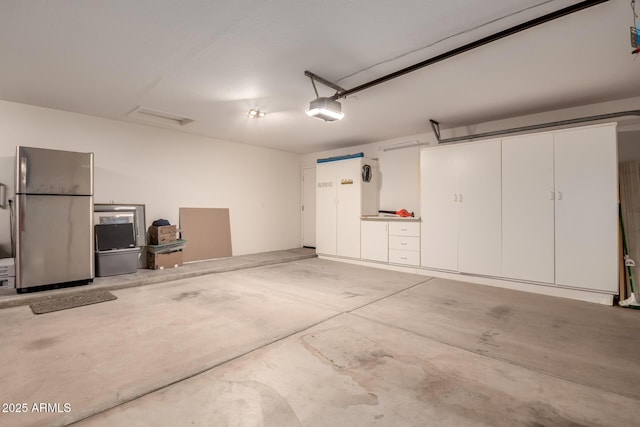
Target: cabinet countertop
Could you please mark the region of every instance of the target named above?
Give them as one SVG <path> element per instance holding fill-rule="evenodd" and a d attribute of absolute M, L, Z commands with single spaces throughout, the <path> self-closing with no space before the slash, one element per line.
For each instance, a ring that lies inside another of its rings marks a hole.
<path fill-rule="evenodd" d="M 361 220 L 372 221 L 388 221 L 409 222 L 420 222 L 420 217 L 402 217 L 391 215 L 387 216 L 383 215 L 373 215 L 369 216 L 361 216 Z"/>

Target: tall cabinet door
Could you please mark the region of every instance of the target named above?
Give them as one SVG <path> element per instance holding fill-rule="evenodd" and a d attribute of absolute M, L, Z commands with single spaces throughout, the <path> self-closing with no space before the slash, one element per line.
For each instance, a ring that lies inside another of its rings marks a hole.
<path fill-rule="evenodd" d="M 458 215 L 456 158 L 459 148 L 455 147 L 440 147 L 421 150 L 421 213 L 422 221 L 421 244 L 421 263 L 422 267 L 458 271 Z"/>
<path fill-rule="evenodd" d="M 502 139 L 502 223 L 503 277 L 547 283 L 554 283 L 554 138 L 553 133 L 535 134 Z"/>
<path fill-rule="evenodd" d="M 360 205 L 361 201 L 360 194 L 360 169 L 359 165 L 355 165 L 357 171 L 339 175 L 336 181 L 338 198 L 338 220 L 336 225 L 337 235 L 337 255 L 353 258 L 360 258 Z"/>
<path fill-rule="evenodd" d="M 341 256 L 355 258 L 360 258 L 360 226 L 361 204 L 361 160 L 358 158 L 335 162 L 336 169 L 335 182 L 337 189 L 337 220 L 336 224 L 337 238 L 336 255 Z"/>
<path fill-rule="evenodd" d="M 316 169 L 316 250 L 318 254 L 336 255 L 336 203 L 337 199 L 334 173 L 334 164 L 328 163 L 327 164 L 319 163 Z"/>
<path fill-rule="evenodd" d="M 556 225 L 556 259 L 555 280 L 557 284 L 615 292 L 617 288 L 618 254 L 617 160 L 616 128 L 614 124 L 609 124 L 555 132 L 555 173 L 556 195 L 555 211 Z"/>
<path fill-rule="evenodd" d="M 316 233 L 316 167 L 312 168 L 303 168 L 303 183 L 303 204 L 302 219 L 303 225 L 302 242 L 304 247 L 316 247 L 316 243 L 315 239 Z"/>
<path fill-rule="evenodd" d="M 501 244 L 501 140 L 491 140 L 489 141 L 466 144 L 457 150 L 458 192 L 458 270 L 462 272 L 493 276 L 500 276 L 502 255 Z"/>

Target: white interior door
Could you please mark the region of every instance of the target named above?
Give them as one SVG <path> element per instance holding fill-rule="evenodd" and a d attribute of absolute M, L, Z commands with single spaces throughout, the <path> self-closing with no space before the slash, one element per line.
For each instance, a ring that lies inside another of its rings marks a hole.
<path fill-rule="evenodd" d="M 336 255 L 336 205 L 337 199 L 335 177 L 335 169 L 332 163 L 318 164 L 316 170 L 316 252 L 319 254 Z"/>
<path fill-rule="evenodd" d="M 490 141 L 466 144 L 459 147 L 457 155 L 458 185 L 458 271 L 482 275 L 498 276 L 502 274 L 501 262 L 502 258 L 501 237 L 501 144 L 499 139 Z"/>
<path fill-rule="evenodd" d="M 421 263 L 423 267 L 457 271 L 458 267 L 458 215 L 456 157 L 459 147 L 439 147 L 421 150 L 421 212 L 422 222 L 421 245 Z"/>
<path fill-rule="evenodd" d="M 316 167 L 311 168 L 303 168 L 303 184 L 302 186 L 303 190 L 302 221 L 303 225 L 302 236 L 303 246 L 315 248 L 316 244 L 315 240 L 316 238 Z"/>
<path fill-rule="evenodd" d="M 554 184 L 554 139 L 553 133 L 535 134 L 502 139 L 502 247 L 503 277 L 549 283 L 554 283 L 554 201 L 555 197 Z"/>
<path fill-rule="evenodd" d="M 603 125 L 562 131 L 555 133 L 555 177 L 556 191 L 555 214 L 556 223 L 555 240 L 555 280 L 557 284 L 614 292 L 617 288 L 618 266 L 617 154 L 616 131 L 615 125 Z"/>

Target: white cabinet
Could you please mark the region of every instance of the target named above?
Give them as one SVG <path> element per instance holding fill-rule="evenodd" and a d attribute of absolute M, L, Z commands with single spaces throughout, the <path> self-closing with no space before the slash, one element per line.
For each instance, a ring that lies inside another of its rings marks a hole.
<path fill-rule="evenodd" d="M 323 167 L 319 163 L 316 169 L 316 251 L 320 254 L 336 254 L 337 250 L 337 232 L 336 234 L 337 222 L 336 208 L 337 198 L 335 176 L 335 170 L 331 168 Z"/>
<path fill-rule="evenodd" d="M 607 124 L 503 139 L 503 265 L 505 277 L 601 291 L 616 292 L 618 267 L 617 194 L 617 153 L 615 124 Z"/>
<path fill-rule="evenodd" d="M 423 267 L 451 270 L 458 270 L 458 242 L 457 168 L 457 160 L 458 146 L 427 149 L 421 150 L 421 216 L 423 220 L 421 254 Z"/>
<path fill-rule="evenodd" d="M 388 262 L 389 235 L 388 230 L 389 225 L 388 221 L 372 220 L 363 220 L 361 223 L 361 259 L 366 260 L 384 262 Z"/>
<path fill-rule="evenodd" d="M 356 258 L 360 258 L 360 237 L 359 232 L 361 209 L 361 203 L 362 185 L 360 176 L 361 172 L 361 166 L 360 161 L 346 160 L 334 162 L 329 165 L 334 168 L 336 188 L 336 203 L 335 207 L 336 223 L 336 255 Z M 326 215 L 331 215 L 328 211 Z"/>
<path fill-rule="evenodd" d="M 318 163 L 316 170 L 316 250 L 319 255 L 334 255 L 360 259 L 360 215 L 373 215 L 378 213 L 379 200 L 378 169 L 377 161 L 359 157 Z M 363 180 L 363 169 L 366 165 L 371 177 L 369 181 Z"/>
<path fill-rule="evenodd" d="M 389 262 L 391 263 L 412 266 L 420 266 L 420 224 L 417 222 L 405 222 L 399 221 L 389 223 Z"/>
<path fill-rule="evenodd" d="M 453 146 L 428 148 L 421 151 L 421 214 L 423 219 L 421 264 L 423 267 L 457 271 L 482 275 L 497 276 L 501 275 L 501 150 L 500 139 Z"/>
<path fill-rule="evenodd" d="M 502 271 L 501 264 L 502 253 L 501 240 L 501 149 L 500 139 L 475 143 L 460 147 L 460 153 L 458 167 L 458 207 L 459 213 L 458 230 L 458 269 L 462 272 L 493 276 L 500 276 Z"/>
<path fill-rule="evenodd" d="M 618 234 L 617 145 L 616 128 L 614 124 L 602 125 L 554 132 L 556 201 L 555 204 L 555 282 L 558 284 L 590 289 L 615 292 L 618 287 Z"/>
<path fill-rule="evenodd" d="M 547 133 L 505 138 L 502 142 L 502 227 L 503 253 L 503 275 L 507 278 L 527 280 L 546 283 L 554 283 L 554 201 L 555 197 L 554 176 L 553 133 Z"/>
<path fill-rule="evenodd" d="M 408 266 L 420 266 L 420 223 L 415 221 L 403 220 L 363 220 L 361 223 L 361 252 L 363 260 L 377 261 Z"/>

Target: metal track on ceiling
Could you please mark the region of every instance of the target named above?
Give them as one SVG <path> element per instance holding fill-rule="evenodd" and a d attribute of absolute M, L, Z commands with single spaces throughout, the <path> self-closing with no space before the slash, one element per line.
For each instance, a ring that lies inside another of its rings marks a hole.
<path fill-rule="evenodd" d="M 430 120 L 430 124 L 438 142 L 438 144 L 442 144 L 480 139 L 511 134 L 562 126 L 584 123 L 622 117 L 633 116 L 640 116 L 640 110 L 631 110 L 592 116 L 589 116 L 559 121 L 513 128 L 463 136 L 441 139 L 439 123 L 434 120 Z"/>
<path fill-rule="evenodd" d="M 415 64 L 350 89 L 344 89 L 308 71 L 304 74 L 329 87 L 333 88 L 338 91 L 330 98 L 336 100 L 340 98 L 344 98 L 350 95 L 396 78 L 409 73 L 463 53 L 509 36 L 539 25 L 605 2 L 610 0 L 586 0 L 517 25 L 475 41 Z"/>

